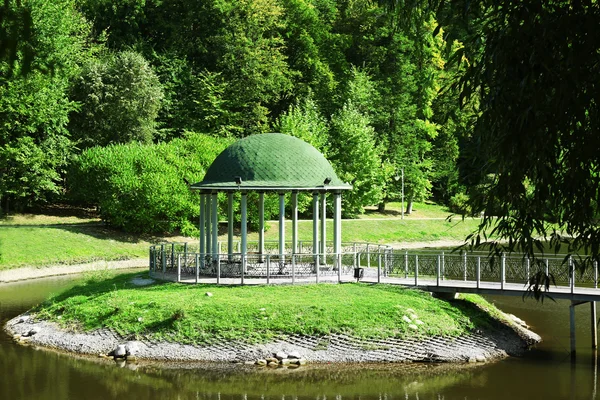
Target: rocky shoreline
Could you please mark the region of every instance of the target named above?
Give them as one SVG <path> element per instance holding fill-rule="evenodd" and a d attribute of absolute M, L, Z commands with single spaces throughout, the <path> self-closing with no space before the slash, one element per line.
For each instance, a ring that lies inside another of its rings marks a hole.
<path fill-rule="evenodd" d="M 62 328 L 56 323 L 36 319 L 35 315 L 24 314 L 7 322 L 5 328 L 19 343 L 86 355 L 125 359 L 129 361 L 146 360 L 171 361 L 198 361 L 231 362 L 264 365 L 301 365 L 306 363 L 411 362 L 484 362 L 511 356 L 519 356 L 542 339 L 538 335 L 516 322 L 505 324 L 499 323 L 491 329 L 457 337 L 426 337 L 407 339 L 366 340 L 338 334 L 319 337 L 292 335 L 263 344 L 251 344 L 233 341 L 202 346 L 156 341 L 146 337 L 135 340 L 122 337 L 115 332 L 107 329 L 85 332 L 70 331 Z"/>

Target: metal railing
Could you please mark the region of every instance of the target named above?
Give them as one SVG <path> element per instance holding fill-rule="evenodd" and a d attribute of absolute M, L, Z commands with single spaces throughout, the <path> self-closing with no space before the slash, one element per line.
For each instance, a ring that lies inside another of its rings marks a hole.
<path fill-rule="evenodd" d="M 387 265 L 381 266 L 382 258 L 387 259 L 393 252 L 389 246 L 360 243 L 342 243 L 342 251 L 338 254 L 333 253 L 333 244 L 327 241 L 325 253 L 318 252 L 313 254 L 313 243 L 298 242 L 298 252 L 292 253 L 291 242 L 286 242 L 286 247 L 281 256 L 277 242 L 266 242 L 263 253 L 258 252 L 258 243 L 248 243 L 246 255 L 239 252 L 239 242 L 234 243 L 235 252 L 231 254 L 226 253 L 227 243 L 219 242 L 217 245 L 218 253 L 199 253 L 199 245 L 195 243 L 164 243 L 151 246 L 149 256 L 150 272 L 156 277 L 180 281 L 193 279 L 197 282 L 201 277 L 215 277 L 219 283 L 221 278 L 239 278 L 243 284 L 245 279 L 262 278 L 268 280 L 282 278 L 291 279 L 313 277 L 318 282 L 320 277 L 338 277 L 338 280 L 354 273 L 355 268 L 379 265 L 380 272 L 385 273 Z"/>
<path fill-rule="evenodd" d="M 291 242 L 286 242 L 286 248 L 280 253 L 277 242 L 267 242 L 263 254 L 259 253 L 257 244 L 249 242 L 247 255 L 237 252 L 230 254 L 223 252 L 223 243 L 219 242 L 217 247 L 220 252 L 200 254 L 198 243 L 166 243 L 150 246 L 149 262 L 150 272 L 156 277 L 180 281 L 185 280 L 199 281 L 200 277 L 213 277 L 219 282 L 221 278 L 237 278 L 243 283 L 247 279 L 262 278 L 267 283 L 285 278 L 293 282 L 297 279 L 313 277 L 317 283 L 321 279 L 341 281 L 355 279 L 355 270 L 360 269 L 362 274 L 379 282 L 388 278 L 404 278 L 403 284 L 419 285 L 419 280 L 434 280 L 439 284 L 446 280 L 476 282 L 478 287 L 481 282 L 497 282 L 504 288 L 505 283 L 520 283 L 526 286 L 536 274 L 541 273 L 551 276 L 557 286 L 598 288 L 598 264 L 595 260 L 591 267 L 579 272 L 573 259 L 554 257 L 536 258 L 535 263 L 519 255 L 504 255 L 493 258 L 481 253 L 420 251 L 393 250 L 390 246 L 361 243 L 343 243 L 340 254 L 334 254 L 328 242 L 325 254 L 312 252 L 312 244 L 298 242 L 298 252 L 292 253 Z M 234 249 L 240 249 L 236 242 Z"/>
<path fill-rule="evenodd" d="M 419 254 L 395 251 L 387 257 L 390 268 L 387 272 L 388 276 L 401 277 L 406 279 L 413 278 L 417 283 L 419 278 L 434 278 L 438 281 L 451 280 L 457 281 L 485 282 L 499 282 L 502 286 L 506 283 L 519 283 L 525 285 L 529 284 L 534 276 L 539 273 L 549 276 L 557 286 L 598 288 L 598 262 L 594 261 L 590 267 L 580 272 L 572 258 L 556 257 L 538 257 L 533 261 L 521 255 L 504 255 L 497 257 L 491 257 L 478 253 L 472 254 L 464 252 L 447 254 L 443 252 L 426 252 Z"/>

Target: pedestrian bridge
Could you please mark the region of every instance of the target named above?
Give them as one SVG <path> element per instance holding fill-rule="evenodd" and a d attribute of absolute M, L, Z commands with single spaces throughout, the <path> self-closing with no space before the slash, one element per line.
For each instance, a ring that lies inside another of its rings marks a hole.
<path fill-rule="evenodd" d="M 589 303 L 591 308 L 592 346 L 597 347 L 597 330 L 596 301 L 600 301 L 600 290 L 598 286 L 598 264 L 596 260 L 581 272 L 577 267 L 577 259 L 572 258 L 539 256 L 533 261 L 521 255 L 507 254 L 491 258 L 487 253 L 450 252 L 438 251 L 408 251 L 393 249 L 388 246 L 355 243 L 343 244 L 341 253 L 332 253 L 333 246 L 327 243 L 320 243 L 315 252 L 312 245 L 300 243 L 294 252 L 290 248 L 278 249 L 279 243 L 267 243 L 262 250 L 249 244 L 247 253 L 221 253 L 221 242 L 217 246 L 219 253 L 199 253 L 196 244 L 176 243 L 161 244 L 150 247 L 150 274 L 155 278 L 187 283 L 247 284 L 299 284 L 329 282 L 341 283 L 358 281 L 414 287 L 444 296 L 451 296 L 456 293 L 473 293 L 487 295 L 527 296 L 532 295 L 530 283 L 540 276 L 550 276 L 552 284 L 542 288 L 540 294 L 549 298 L 571 300 L 571 349 L 573 356 L 575 351 L 575 318 L 574 307 Z"/>
<path fill-rule="evenodd" d="M 300 242 L 296 252 L 277 249 L 278 243 L 273 242 L 261 252 L 250 243 L 247 254 L 235 253 L 199 253 L 197 244 L 173 243 L 150 246 L 150 271 L 155 278 L 187 282 L 205 282 L 231 284 L 268 284 L 275 283 L 340 282 L 355 281 L 384 283 L 418 287 L 433 292 L 458 292 L 503 295 L 525 295 L 531 293 L 528 286 L 533 277 L 543 274 L 552 277 L 552 283 L 544 294 L 556 299 L 567 299 L 575 301 L 600 301 L 600 291 L 598 287 L 598 265 L 595 261 L 591 267 L 582 272 L 576 268 L 577 260 L 572 258 L 557 257 L 537 257 L 535 263 L 521 255 L 513 254 L 490 258 L 487 253 L 472 252 L 414 251 L 396 250 L 388 246 L 357 243 L 343 244 L 340 254 L 333 254 L 331 245 L 320 246 L 315 253 L 311 245 Z"/>

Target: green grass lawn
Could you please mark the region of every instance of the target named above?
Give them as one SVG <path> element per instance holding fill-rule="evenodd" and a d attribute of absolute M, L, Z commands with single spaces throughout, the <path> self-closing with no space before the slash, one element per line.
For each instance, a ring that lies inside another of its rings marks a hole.
<path fill-rule="evenodd" d="M 147 257 L 149 244 L 164 241 L 193 241 L 197 239 L 178 237 L 142 237 L 138 235 L 129 235 L 109 228 L 103 225 L 98 218 L 78 215 L 45 215 L 23 214 L 0 219 L 0 270 L 28 266 L 39 266 L 80 263 L 98 260 L 114 260 Z M 381 244 L 415 242 L 427 242 L 439 240 L 462 240 L 477 227 L 479 219 L 468 218 L 463 221 L 459 216 L 450 221 L 442 219 L 449 215 L 446 209 L 436 205 L 415 203 L 415 214 L 402 220 L 394 210 L 398 210 L 399 204 L 391 202 L 386 213 L 379 213 L 373 210 L 358 219 L 342 221 L 342 241 L 347 242 L 367 242 Z M 301 220 L 299 224 L 299 240 L 312 241 L 312 220 Z M 270 221 L 266 234 L 266 240 L 278 241 L 278 221 Z M 333 223 L 328 219 L 327 228 L 328 241 L 333 239 Z M 291 221 L 286 221 L 286 238 L 291 241 Z M 257 241 L 259 235 L 255 232 L 251 232 L 248 240 Z M 220 239 L 226 241 L 225 232 Z"/>
<path fill-rule="evenodd" d="M 121 233 L 105 227 L 95 219 L 70 217 L 19 215 L 7 220 L 3 220 L 0 224 L 0 270 L 28 266 L 39 266 L 57 264 L 69 264 L 99 260 L 113 260 L 143 257 L 147 255 L 149 242 L 134 236 Z"/>
<path fill-rule="evenodd" d="M 42 317 L 79 330 L 91 330 L 103 327 L 113 328 L 123 336 L 138 337 L 142 335 L 159 339 L 197 344 L 203 344 L 225 340 L 240 340 L 257 343 L 267 341 L 281 335 L 325 335 L 336 333 L 363 338 L 400 338 L 437 335 L 456 336 L 478 328 L 491 326 L 492 318 L 470 300 L 443 301 L 432 297 L 429 293 L 390 285 L 348 284 L 245 286 L 191 285 L 161 282 L 149 286 L 135 287 L 130 280 L 138 274 L 112 275 L 103 273 L 39 305 L 35 311 Z M 495 307 L 478 296 L 477 301 L 490 308 Z"/>
<path fill-rule="evenodd" d="M 467 235 L 474 231 L 479 223 L 478 219 L 466 219 L 456 218 L 451 221 L 423 219 L 406 220 L 394 219 L 342 220 L 342 241 L 347 242 L 366 242 L 384 244 L 411 242 L 427 242 L 441 240 L 455 240 L 460 241 L 465 239 Z M 312 221 L 302 220 L 299 224 L 299 240 L 312 240 Z M 270 221 L 268 230 L 265 235 L 266 240 L 278 240 L 278 221 Z M 327 234 L 328 240 L 333 240 L 333 222 L 328 220 L 327 227 Z M 291 221 L 286 221 L 286 240 L 291 240 Z M 249 235 L 249 240 L 258 240 L 258 234 L 252 231 Z M 221 239 L 226 240 L 225 235 Z"/>
<path fill-rule="evenodd" d="M 431 218 L 444 219 L 453 214 L 446 207 L 429 202 L 419 202 L 413 204 L 413 209 L 411 214 L 404 214 L 404 219 L 414 219 Z M 399 202 L 388 202 L 385 207 L 385 211 L 379 212 L 375 206 L 365 208 L 365 213 L 359 216 L 358 219 L 383 218 L 401 218 L 402 214 L 402 204 Z M 406 207 L 406 203 L 404 203 L 404 208 Z"/>

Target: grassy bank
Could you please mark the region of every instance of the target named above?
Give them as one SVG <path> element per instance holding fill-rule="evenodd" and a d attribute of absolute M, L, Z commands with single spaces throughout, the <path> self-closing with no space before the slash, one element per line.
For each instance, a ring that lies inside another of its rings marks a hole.
<path fill-rule="evenodd" d="M 365 242 L 383 244 L 438 241 L 438 240 L 461 241 L 476 229 L 479 219 L 465 219 L 457 218 L 450 221 L 443 219 L 395 219 L 358 219 L 342 221 L 342 241 L 347 242 Z M 299 224 L 299 240 L 312 240 L 312 221 L 302 220 Z M 269 221 L 269 228 L 265 234 L 266 240 L 278 241 L 278 221 Z M 333 221 L 327 220 L 327 240 L 333 240 Z M 291 222 L 286 220 L 286 240 L 291 240 Z M 249 240 L 258 240 L 258 234 L 252 231 L 249 235 Z M 227 240 L 223 235 L 222 239 Z"/>
<path fill-rule="evenodd" d="M 146 337 L 192 344 L 207 344 L 224 340 L 241 340 L 255 343 L 265 342 L 278 336 L 295 334 L 317 336 L 335 333 L 364 338 L 401 338 L 437 335 L 456 336 L 492 323 L 490 314 L 483 312 L 470 300 L 444 301 L 436 299 L 424 292 L 386 285 L 350 284 L 333 285 L 329 284 L 286 286 L 242 286 L 188 285 L 158 282 L 149 286 L 137 287 L 130 282 L 135 274 L 112 276 L 100 275 L 43 303 L 36 311 L 43 317 L 82 330 L 91 330 L 103 327 L 111 328 L 126 336 Z M 494 307 L 477 296 L 477 302 L 485 302 L 487 307 Z"/>
<path fill-rule="evenodd" d="M 29 266 L 39 266 L 59 264 L 71 264 L 88 262 L 98 260 L 116 260 L 143 257 L 147 255 L 149 242 L 138 237 L 122 233 L 105 227 L 99 222 L 92 220 L 81 220 L 75 221 L 71 218 L 45 218 L 41 216 L 18 217 L 17 222 L 4 223 L 0 225 L 0 270 Z"/>
<path fill-rule="evenodd" d="M 62 215 L 24 214 L 11 216 L 0 220 L 0 270 L 30 266 L 39 266 L 82 263 L 98 260 L 112 260 L 127 259 L 147 256 L 149 244 L 164 241 L 191 241 L 196 239 L 172 236 L 168 237 L 151 237 L 127 234 L 105 227 L 99 219 L 89 215 Z M 344 220 L 342 224 L 343 242 L 365 242 L 386 244 L 443 240 L 461 241 L 475 229 L 479 220 L 455 218 L 452 222 L 444 219 L 450 213 L 443 207 L 430 204 L 415 204 L 415 212 L 400 219 L 399 203 L 390 203 L 383 214 L 371 208 L 357 220 Z M 312 220 L 299 221 L 299 240 L 312 240 Z M 278 223 L 272 220 L 266 233 L 266 240 L 278 240 Z M 333 237 L 332 220 L 328 220 L 327 236 L 330 241 Z M 286 225 L 286 237 L 291 240 L 291 225 L 289 220 Z M 251 232 L 248 240 L 258 240 L 258 233 Z M 226 240 L 225 235 L 221 235 L 221 240 Z"/>

